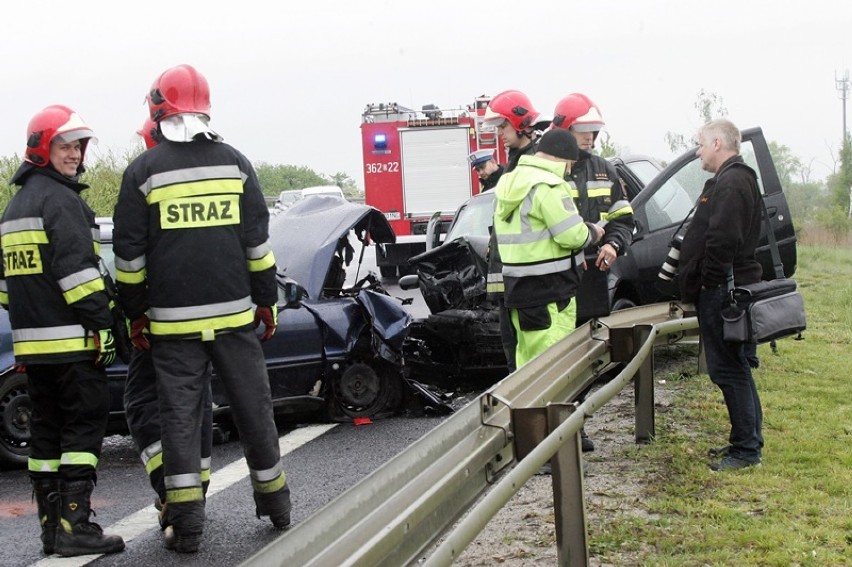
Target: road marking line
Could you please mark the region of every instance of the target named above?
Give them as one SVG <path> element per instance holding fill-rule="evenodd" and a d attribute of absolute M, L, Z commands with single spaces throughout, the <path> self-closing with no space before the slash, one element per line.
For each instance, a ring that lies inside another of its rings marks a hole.
<path fill-rule="evenodd" d="M 130 515 L 105 528 L 106 533 L 121 535 L 126 544 L 145 532 L 158 528 L 157 512 L 152 505 Z M 208 498 L 238 482 L 249 475 L 248 468 L 244 457 L 212 473 L 207 495 Z M 338 424 L 319 424 L 299 428 L 279 438 L 279 446 L 282 457 L 334 428 Z M 101 556 L 101 553 L 67 558 L 54 555 L 40 560 L 34 563 L 29 567 L 82 567 Z"/>

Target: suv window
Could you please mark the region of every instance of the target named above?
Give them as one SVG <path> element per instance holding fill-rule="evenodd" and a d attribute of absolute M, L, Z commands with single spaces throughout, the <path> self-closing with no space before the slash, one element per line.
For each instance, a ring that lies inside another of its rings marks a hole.
<path fill-rule="evenodd" d="M 681 222 L 693 207 L 706 182 L 713 175 L 702 169 L 700 160 L 696 158 L 685 165 L 663 184 L 648 201 L 646 210 L 649 231 L 655 231 Z M 758 173 L 758 184 L 760 191 L 764 193 L 763 183 L 760 177 L 760 170 L 756 161 L 754 149 L 750 141 L 744 141 L 741 150 L 741 154 L 746 163 Z"/>
<path fill-rule="evenodd" d="M 459 209 L 445 238 L 445 242 L 449 242 L 463 236 L 489 236 L 488 228 L 493 224 L 494 198 L 493 194 L 486 194 L 472 198 Z"/>
<path fill-rule="evenodd" d="M 643 185 L 647 185 L 650 181 L 660 173 L 660 167 L 652 162 L 647 160 L 633 160 L 628 162 L 627 165 L 632 172 L 639 178 Z"/>

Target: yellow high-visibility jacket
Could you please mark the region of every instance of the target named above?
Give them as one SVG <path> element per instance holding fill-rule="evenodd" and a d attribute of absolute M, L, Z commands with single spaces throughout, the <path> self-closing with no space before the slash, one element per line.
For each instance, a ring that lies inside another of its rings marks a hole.
<path fill-rule="evenodd" d="M 565 163 L 534 156 L 522 156 L 516 169 L 503 175 L 496 189 L 494 229 L 503 266 L 502 270 L 505 287 L 505 303 L 507 308 L 519 308 L 543 305 L 573 297 L 580 280 L 583 249 L 591 242 L 590 230 L 578 213 L 568 186 L 564 179 Z"/>

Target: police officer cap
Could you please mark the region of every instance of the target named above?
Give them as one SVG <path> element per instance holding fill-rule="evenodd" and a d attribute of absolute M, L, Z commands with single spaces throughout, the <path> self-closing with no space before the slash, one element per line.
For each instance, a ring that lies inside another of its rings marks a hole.
<path fill-rule="evenodd" d="M 536 150 L 550 155 L 554 157 L 568 160 L 577 161 L 579 157 L 579 148 L 575 137 L 569 130 L 561 128 L 549 129 L 540 139 Z"/>
<path fill-rule="evenodd" d="M 493 150 L 478 150 L 470 154 L 468 157 L 471 167 L 475 167 L 484 163 L 489 160 L 494 159 L 494 155 Z"/>

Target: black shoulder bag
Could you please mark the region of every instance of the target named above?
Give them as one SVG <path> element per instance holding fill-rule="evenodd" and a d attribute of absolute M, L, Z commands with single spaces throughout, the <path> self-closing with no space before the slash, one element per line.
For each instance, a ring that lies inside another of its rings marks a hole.
<path fill-rule="evenodd" d="M 744 342 L 765 343 L 793 335 L 799 335 L 806 327 L 806 319 L 803 299 L 797 288 L 797 284 L 795 280 L 784 277 L 783 266 L 775 237 L 763 197 L 759 194 L 776 279 L 735 287 L 732 270 L 728 273 L 727 284 L 728 292 L 727 305 L 722 310 L 724 340 L 732 342 Z"/>

